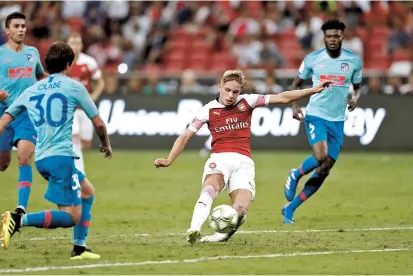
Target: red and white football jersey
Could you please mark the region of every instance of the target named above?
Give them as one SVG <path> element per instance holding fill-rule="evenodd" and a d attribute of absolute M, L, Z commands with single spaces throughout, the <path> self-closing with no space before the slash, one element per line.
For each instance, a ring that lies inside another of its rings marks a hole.
<path fill-rule="evenodd" d="M 91 91 L 91 80 L 95 80 L 100 78 L 102 74 L 101 70 L 98 67 L 96 60 L 92 57 L 83 53 L 80 53 L 78 58 L 72 66 L 69 76 L 83 84 L 90 93 Z"/>
<path fill-rule="evenodd" d="M 245 94 L 238 96 L 236 103 L 230 107 L 226 107 L 219 103 L 217 99 L 206 104 L 194 118 L 188 128 L 192 131 L 197 132 L 206 122 L 212 135 L 212 153 L 233 152 L 245 155 L 246 156 L 251 157 L 250 148 L 250 133 L 252 112 L 255 108 L 268 105 L 270 96 L 254 94 Z"/>

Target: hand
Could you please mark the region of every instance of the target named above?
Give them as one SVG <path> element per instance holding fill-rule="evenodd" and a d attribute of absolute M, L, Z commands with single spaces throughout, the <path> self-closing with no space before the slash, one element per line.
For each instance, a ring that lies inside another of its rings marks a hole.
<path fill-rule="evenodd" d="M 297 120 L 302 121 L 304 117 L 302 110 L 296 103 L 293 103 L 292 107 L 293 111 L 293 118 Z"/>
<path fill-rule="evenodd" d="M 112 150 L 110 145 L 107 146 L 99 145 L 100 152 L 105 153 L 104 159 L 105 158 L 111 159 L 112 155 Z"/>
<path fill-rule="evenodd" d="M 357 104 L 358 98 L 354 96 L 352 96 L 350 100 L 349 98 L 347 101 L 348 107 L 348 109 L 350 112 L 354 110 Z"/>
<path fill-rule="evenodd" d="M 170 166 L 172 162 L 169 159 L 159 158 L 154 161 L 154 165 L 156 168 L 163 167 L 168 167 Z"/>
<path fill-rule="evenodd" d="M 314 88 L 316 93 L 318 93 L 322 91 L 326 88 L 330 86 L 332 83 L 333 85 L 333 81 L 326 81 L 321 83 L 315 87 Z"/>
<path fill-rule="evenodd" d="M 4 101 L 9 95 L 7 91 L 3 90 L 0 90 L 0 102 Z"/>

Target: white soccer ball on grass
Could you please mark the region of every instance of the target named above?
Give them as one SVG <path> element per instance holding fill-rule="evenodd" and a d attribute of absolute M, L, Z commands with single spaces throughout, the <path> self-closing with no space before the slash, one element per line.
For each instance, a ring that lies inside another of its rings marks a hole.
<path fill-rule="evenodd" d="M 232 207 L 228 205 L 220 205 L 216 207 L 215 207 L 212 211 L 209 218 L 209 224 L 212 229 L 217 232 L 222 233 L 229 233 L 234 230 L 237 226 L 239 216 L 238 215 L 237 211 Z"/>

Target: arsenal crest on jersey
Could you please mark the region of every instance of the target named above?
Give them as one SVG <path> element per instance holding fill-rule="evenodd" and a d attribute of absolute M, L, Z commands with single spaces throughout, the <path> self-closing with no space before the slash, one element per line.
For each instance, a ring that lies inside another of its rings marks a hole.
<path fill-rule="evenodd" d="M 344 72 L 348 72 L 349 70 L 349 64 L 347 63 L 342 63 L 341 66 L 341 71 Z"/>
<path fill-rule="evenodd" d="M 242 112 L 246 110 L 246 107 L 244 103 L 239 103 L 237 106 L 238 110 Z"/>
<path fill-rule="evenodd" d="M 34 59 L 34 57 L 32 55 L 28 54 L 27 53 L 27 58 L 29 62 L 33 63 Z"/>

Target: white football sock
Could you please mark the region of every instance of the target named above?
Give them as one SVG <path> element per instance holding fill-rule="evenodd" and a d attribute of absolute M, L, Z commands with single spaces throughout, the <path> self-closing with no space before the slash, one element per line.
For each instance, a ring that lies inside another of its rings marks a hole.
<path fill-rule="evenodd" d="M 193 230 L 200 231 L 203 224 L 204 224 L 208 217 L 210 213 L 212 204 L 214 200 L 214 199 L 208 190 L 204 188 L 202 191 L 200 196 L 194 208 L 190 229 Z M 213 190 L 214 189 L 210 186 L 206 186 L 209 187 Z"/>

